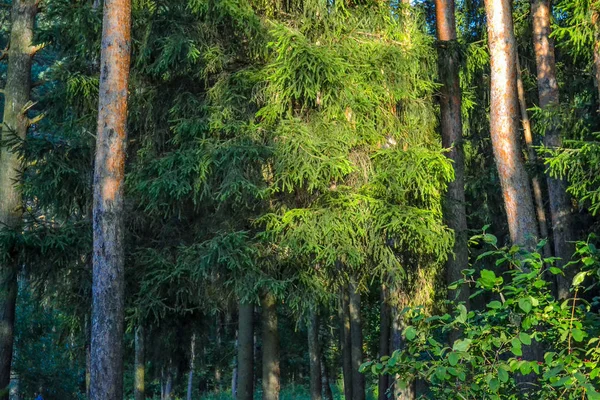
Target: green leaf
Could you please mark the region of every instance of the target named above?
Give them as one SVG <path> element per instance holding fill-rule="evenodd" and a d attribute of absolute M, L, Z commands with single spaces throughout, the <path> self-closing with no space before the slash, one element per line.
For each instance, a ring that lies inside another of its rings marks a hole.
<path fill-rule="evenodd" d="M 531 301 L 527 298 L 522 298 L 518 300 L 518 304 L 522 311 L 526 312 L 524 313 L 528 313 L 531 311 L 532 307 Z"/>
<path fill-rule="evenodd" d="M 468 351 L 469 348 L 473 340 L 469 339 L 459 339 L 454 342 L 453 346 L 453 350 L 456 351 Z"/>
<path fill-rule="evenodd" d="M 460 354 L 456 352 L 452 351 L 454 352 L 450 352 L 448 356 L 448 361 L 451 366 L 455 366 L 457 365 L 459 360 L 460 360 Z"/>
<path fill-rule="evenodd" d="M 575 341 L 580 342 L 584 339 L 585 334 L 586 333 L 581 330 L 577 328 L 573 328 L 571 332 L 572 336 Z"/>
<path fill-rule="evenodd" d="M 499 390 L 500 386 L 500 381 L 496 378 L 492 378 L 489 383 L 490 388 L 493 392 L 497 392 Z"/>
<path fill-rule="evenodd" d="M 588 273 L 587 271 L 582 271 L 575 275 L 575 276 L 573 279 L 572 285 L 574 286 L 578 286 L 582 284 L 585 279 Z"/>
<path fill-rule="evenodd" d="M 498 309 L 502 307 L 502 303 L 499 301 L 494 300 L 496 301 L 491 301 L 491 302 L 487 304 L 487 307 L 491 309 Z"/>
<path fill-rule="evenodd" d="M 411 341 L 415 339 L 417 332 L 415 328 L 411 326 L 409 326 L 405 329 L 404 333 L 405 337 L 408 341 Z"/>
<path fill-rule="evenodd" d="M 519 340 L 525 345 L 530 345 L 531 343 L 531 336 L 528 334 L 524 332 L 520 332 L 522 333 L 519 333 Z"/>
<path fill-rule="evenodd" d="M 500 381 L 505 383 L 508 382 L 509 378 L 509 375 L 507 371 L 501 368 L 499 368 L 498 371 L 498 377 Z"/>

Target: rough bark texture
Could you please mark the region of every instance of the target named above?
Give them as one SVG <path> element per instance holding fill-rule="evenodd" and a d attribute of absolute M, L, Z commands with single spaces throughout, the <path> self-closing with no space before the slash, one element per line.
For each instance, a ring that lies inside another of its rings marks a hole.
<path fill-rule="evenodd" d="M 491 87 L 490 128 L 493 150 L 501 184 L 511 241 L 516 244 L 533 246 L 538 235 L 537 224 L 528 175 L 523 163 L 520 145 L 518 138 L 519 115 L 516 84 L 517 80 L 516 71 L 516 50 L 511 7 L 511 0 L 485 0 L 485 6 L 486 10 L 491 67 Z"/>
<path fill-rule="evenodd" d="M 537 78 L 540 108 L 544 110 L 551 111 L 559 105 L 559 90 L 556 75 L 555 54 L 554 41 L 550 38 L 551 28 L 551 12 L 549 0 L 532 0 L 533 29 L 533 41 L 537 67 Z M 552 223 L 552 232 L 554 255 L 561 258 L 557 265 L 564 265 L 572 256 L 574 248 L 571 242 L 575 239 L 573 226 L 571 209 L 572 205 L 570 197 L 566 191 L 567 185 L 565 180 L 552 178 L 547 174 L 547 182 Z M 567 299 L 570 295 L 569 288 L 575 271 L 571 268 L 565 271 L 565 276 L 557 275 L 557 294 L 560 299 Z M 544 136 L 544 145 L 551 148 L 562 147 L 561 133 L 557 126 L 549 124 Z"/>
<path fill-rule="evenodd" d="M 322 384 L 324 396 L 323 397 L 327 400 L 332 400 L 334 399 L 330 383 L 329 374 L 326 361 L 323 352 L 321 352 L 321 364 L 322 380 Z"/>
<path fill-rule="evenodd" d="M 105 0 L 101 52 L 101 70 L 99 88 L 99 106 L 94 179 L 93 242 L 92 328 L 91 351 L 92 362 L 90 395 L 92 400 L 121 400 L 123 396 L 123 359 L 124 288 L 123 213 L 123 192 L 126 139 L 127 102 L 131 41 L 131 0 Z"/>
<path fill-rule="evenodd" d="M 462 278 L 461 271 L 468 267 L 468 240 L 464 185 L 464 154 L 462 140 L 462 130 L 461 107 L 462 98 L 459 77 L 459 64 L 455 17 L 455 7 L 454 0 L 435 0 L 439 61 L 439 73 L 442 85 L 440 99 L 442 146 L 451 149 L 447 156 L 452 160 L 455 173 L 455 180 L 449 183 L 444 208 L 445 223 L 453 230 L 455 235 L 454 256 L 449 258 L 446 264 L 446 281 L 448 285 Z M 467 285 L 463 285 L 458 294 L 458 300 L 463 301 L 469 307 L 469 289 Z M 448 290 L 448 297 L 453 300 L 457 295 L 456 291 Z"/>
<path fill-rule="evenodd" d="M 36 0 L 13 0 L 11 16 L 12 17 L 10 47 L 8 51 L 8 67 L 4 92 L 5 99 L 3 118 L 3 124 L 0 128 L 3 140 L 15 135 L 24 140 L 29 124 L 27 109 L 30 95 L 32 59 L 36 49 L 32 44 L 34 24 L 37 11 Z M 8 390 L 13 351 L 14 335 L 15 309 L 17 294 L 17 262 L 10 251 L 7 257 L 3 257 L 0 263 L 0 400 L 8 399 Z M 10 230 L 18 230 L 21 222 L 22 210 L 21 192 L 15 184 L 19 178 L 21 167 L 21 159 L 8 147 L 3 147 L 0 156 L 0 225 Z"/>
<path fill-rule="evenodd" d="M 195 360 L 196 353 L 195 350 L 196 337 L 194 333 L 191 338 L 190 353 L 190 368 L 188 374 L 187 394 L 186 399 L 188 400 L 192 400 L 193 382 L 193 376 Z"/>
<path fill-rule="evenodd" d="M 380 295 L 380 323 L 379 346 L 379 358 L 390 354 L 390 343 L 391 321 L 391 310 L 388 301 L 387 285 L 382 285 Z M 389 375 L 381 375 L 378 379 L 378 400 L 387 400 L 388 398 L 387 392 L 390 386 L 390 382 Z"/>
<path fill-rule="evenodd" d="M 145 400 L 145 344 L 144 329 L 142 326 L 138 326 L 135 332 L 135 365 L 134 396 L 135 400 Z"/>
<path fill-rule="evenodd" d="M 352 400 L 365 400 L 365 378 L 364 374 L 360 373 L 359 369 L 363 361 L 363 340 L 361 314 L 361 296 L 355 284 L 351 283 L 349 286 L 350 296 L 349 307 L 350 321 L 351 343 L 352 369 Z"/>
<path fill-rule="evenodd" d="M 254 312 L 254 306 L 250 304 L 240 303 L 239 310 L 238 344 L 237 363 L 237 400 L 252 400 L 254 389 L 254 328 L 253 324 Z"/>
<path fill-rule="evenodd" d="M 340 298 L 340 308 L 339 312 L 340 326 L 340 341 L 342 353 L 342 364 L 344 388 L 344 393 L 345 399 L 352 399 L 352 368 L 351 335 L 350 323 L 349 304 L 349 293 L 347 288 L 343 288 Z"/>
<path fill-rule="evenodd" d="M 534 147 L 532 131 L 527 109 L 524 88 L 518 55 L 516 58 L 517 78 L 517 85 L 519 104 L 523 130 L 527 151 L 529 164 L 537 164 L 537 156 Z M 542 238 L 549 238 L 546 214 L 544 203 L 544 198 L 540 180 L 538 176 L 534 174 L 531 179 L 539 231 Z M 544 257 L 552 257 L 548 243 L 543 249 Z"/>
<path fill-rule="evenodd" d="M 404 328 L 404 325 L 398 308 L 392 308 L 392 322 L 390 344 L 390 350 L 391 352 L 402 349 L 403 345 L 402 340 L 402 332 Z M 394 384 L 392 390 L 393 394 L 391 399 L 398 400 L 412 400 L 416 399 L 415 383 L 413 381 L 407 388 L 403 389 L 397 384 Z M 396 375 L 393 380 L 400 380 L 400 376 Z"/>
<path fill-rule="evenodd" d="M 261 299 L 262 313 L 262 378 L 263 400 L 278 400 L 280 389 L 280 356 L 276 299 L 271 293 L 265 293 Z"/>
<path fill-rule="evenodd" d="M 322 385 L 321 354 L 319 340 L 319 321 L 317 312 L 313 310 L 310 314 L 310 320 L 308 326 L 308 343 L 309 351 L 310 373 L 310 391 L 312 400 L 322 400 Z"/>

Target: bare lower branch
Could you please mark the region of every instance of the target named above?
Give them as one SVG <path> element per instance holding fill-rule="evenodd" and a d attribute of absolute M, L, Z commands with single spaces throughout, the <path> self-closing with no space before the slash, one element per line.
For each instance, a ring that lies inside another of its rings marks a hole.
<path fill-rule="evenodd" d="M 29 51 L 30 55 L 33 56 L 39 51 L 43 49 L 46 45 L 45 43 L 41 43 L 39 44 L 34 46 L 30 46 Z"/>
<path fill-rule="evenodd" d="M 42 113 L 30 119 L 29 120 L 28 122 L 29 126 L 33 125 L 37 123 L 42 120 L 45 116 L 46 115 Z"/>

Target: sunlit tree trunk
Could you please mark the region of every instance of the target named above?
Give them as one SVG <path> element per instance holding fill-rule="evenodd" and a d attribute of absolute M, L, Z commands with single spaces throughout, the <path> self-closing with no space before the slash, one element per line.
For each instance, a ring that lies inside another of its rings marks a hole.
<path fill-rule="evenodd" d="M 468 240 L 464 185 L 464 156 L 462 134 L 461 104 L 462 99 L 459 76 L 459 63 L 455 16 L 455 7 L 454 0 L 435 0 L 439 61 L 439 74 L 442 85 L 440 96 L 441 125 L 442 143 L 443 147 L 451 149 L 447 156 L 452 160 L 455 173 L 455 180 L 449 183 L 444 206 L 444 215 L 446 224 L 454 231 L 455 242 L 453 251 L 454 255 L 448 258 L 446 265 L 446 283 L 450 284 L 462 278 L 461 271 L 468 266 Z M 463 285 L 460 289 L 458 295 L 459 301 L 464 301 L 467 307 L 469 306 L 469 286 Z M 456 291 L 448 290 L 449 299 L 454 299 L 457 295 Z"/>
<path fill-rule="evenodd" d="M 240 302 L 239 309 L 238 344 L 237 363 L 237 400 L 252 400 L 254 389 L 254 325 L 253 321 L 254 317 L 254 305 Z"/>
<path fill-rule="evenodd" d="M 11 14 L 12 22 L 10 34 L 10 46 L 8 50 L 8 67 L 6 75 L 6 84 L 2 92 L 4 99 L 3 124 L 0 129 L 2 139 L 6 140 L 14 136 L 24 140 L 30 123 L 26 112 L 30 106 L 31 70 L 33 56 L 40 47 L 33 46 L 34 23 L 38 9 L 36 0 L 13 0 Z M 17 280 L 18 267 L 15 252 L 8 249 L 9 253 L 0 264 L 0 400 L 8 399 L 8 389 L 10 378 L 14 338 L 15 309 L 18 289 Z M 9 146 L 4 146 L 0 153 L 0 225 L 6 229 L 18 230 L 21 223 L 22 211 L 22 203 L 21 192 L 16 184 L 19 179 L 21 168 L 21 159 Z"/>
<path fill-rule="evenodd" d="M 390 343 L 391 321 L 391 310 L 388 301 L 388 289 L 385 284 L 381 284 L 380 301 L 380 322 L 379 345 L 379 357 L 390 355 Z M 387 392 L 390 385 L 389 375 L 381 375 L 378 379 L 378 400 L 388 400 Z"/>
<path fill-rule="evenodd" d="M 322 400 L 322 381 L 321 358 L 321 352 L 319 340 L 319 320 L 316 310 L 310 310 L 310 319 L 308 323 L 308 339 L 309 355 L 310 377 L 310 391 L 312 400 Z"/>
<path fill-rule="evenodd" d="M 91 400 L 121 400 L 123 396 L 123 359 L 124 297 L 123 201 L 124 166 L 126 157 L 127 123 L 127 105 L 131 44 L 131 0 L 105 0 L 102 37 L 98 119 L 94 181 L 93 234 L 92 333 L 91 342 Z"/>
<path fill-rule="evenodd" d="M 519 132 L 516 65 L 516 51 L 510 0 L 485 0 L 491 67 L 491 89 L 490 130 L 494 155 L 499 175 L 511 241 L 515 244 L 532 246 L 538 236 L 537 222 L 532 199 L 532 193 L 527 172 L 523 162 L 519 138 Z"/>
<path fill-rule="evenodd" d="M 135 400 L 145 400 L 145 344 L 144 329 L 141 325 L 136 328 L 134 342 L 135 350 L 135 361 L 134 366 L 135 370 L 134 383 L 134 396 Z"/>
<path fill-rule="evenodd" d="M 551 9 L 549 0 L 533 0 L 532 4 L 533 26 L 533 41 L 537 67 L 537 78 L 540 108 L 549 112 L 557 109 L 559 105 L 559 90 L 556 75 L 555 54 L 554 41 L 550 38 L 551 28 Z M 552 232 L 554 255 L 562 259 L 557 263 L 563 266 L 571 257 L 575 247 L 571 243 L 574 239 L 574 229 L 572 221 L 571 200 L 566 190 L 568 185 L 565 180 L 553 178 L 547 174 L 547 182 L 552 223 Z M 549 123 L 544 136 L 544 146 L 551 148 L 562 147 L 561 133 L 557 124 Z M 574 270 L 572 268 L 565 271 L 566 276 L 557 275 L 557 294 L 560 299 L 568 298 Z"/>
<path fill-rule="evenodd" d="M 277 306 L 275 297 L 270 293 L 265 293 L 262 297 L 261 301 L 262 311 L 262 376 L 263 400 L 279 400 L 280 384 L 280 357 L 278 326 Z"/>
<path fill-rule="evenodd" d="M 352 399 L 352 353 L 350 321 L 349 304 L 349 292 L 347 287 L 343 287 L 341 292 L 340 299 L 340 308 L 339 312 L 340 326 L 340 345 L 342 352 L 342 364 L 344 388 L 344 393 L 345 399 Z"/>
<path fill-rule="evenodd" d="M 364 374 L 360 373 L 359 369 L 363 361 L 363 339 L 361 313 L 361 296 L 355 283 L 353 282 L 349 284 L 350 297 L 349 306 L 350 322 L 351 344 L 352 368 L 352 395 L 353 400 L 365 400 L 365 378 Z"/>

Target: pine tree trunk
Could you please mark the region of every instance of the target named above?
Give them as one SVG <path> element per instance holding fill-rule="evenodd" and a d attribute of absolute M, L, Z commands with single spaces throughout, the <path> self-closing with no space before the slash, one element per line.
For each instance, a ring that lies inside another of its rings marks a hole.
<path fill-rule="evenodd" d="M 144 329 L 141 325 L 136 328 L 134 342 L 135 348 L 135 373 L 134 392 L 134 396 L 135 400 L 145 400 L 145 342 Z"/>
<path fill-rule="evenodd" d="M 551 28 L 551 9 L 549 0 L 533 0 L 532 4 L 533 26 L 533 39 L 537 68 L 537 78 L 540 108 L 550 112 L 559 107 L 559 90 L 556 75 L 555 54 L 554 41 L 550 38 Z M 568 185 L 565 180 L 553 178 L 547 174 L 547 183 L 549 195 L 554 255 L 561 258 L 557 265 L 562 266 L 569 261 L 574 251 L 574 247 L 571 242 L 575 239 L 572 219 L 571 200 L 566 190 Z M 565 276 L 557 275 L 557 292 L 559 299 L 565 299 L 571 296 L 569 291 L 575 270 L 572 268 L 565 271 Z M 555 148 L 563 146 L 559 127 L 554 124 L 549 124 L 544 136 L 544 146 L 551 148 Z"/>
<path fill-rule="evenodd" d="M 532 131 L 527 109 L 524 87 L 522 79 L 520 64 L 518 54 L 516 57 L 517 79 L 517 86 L 520 110 L 523 130 L 528 156 L 528 161 L 532 164 L 537 164 L 537 156 L 534 147 Z M 542 238 L 549 238 L 546 214 L 544 203 L 544 198 L 540 180 L 538 176 L 534 174 L 531 179 L 537 218 L 540 234 Z M 548 243 L 543 249 L 544 257 L 552 257 Z"/>
<path fill-rule="evenodd" d="M 186 399 L 188 400 L 192 400 L 193 382 L 193 375 L 195 362 L 195 358 L 196 354 L 195 351 L 196 337 L 194 332 L 191 339 L 190 350 L 190 368 L 188 374 L 187 394 Z"/>
<path fill-rule="evenodd" d="M 270 293 L 265 293 L 261 298 L 262 313 L 261 317 L 262 321 L 262 378 L 263 400 L 278 400 L 280 389 L 280 361 L 279 357 L 280 353 L 279 346 L 278 324 L 276 298 Z"/>
<path fill-rule="evenodd" d="M 311 310 L 310 315 L 310 320 L 308 326 L 308 340 L 310 369 L 310 384 L 311 400 L 322 400 L 322 381 L 321 358 L 321 354 L 319 340 L 319 321 L 317 312 L 315 310 Z"/>
<path fill-rule="evenodd" d="M 236 400 L 253 400 L 254 384 L 254 329 L 253 325 L 254 311 L 254 306 L 246 303 L 240 303 L 239 308 L 238 346 L 237 367 L 238 371 L 237 392 Z"/>
<path fill-rule="evenodd" d="M 172 394 L 173 384 L 173 376 L 171 366 L 171 362 L 169 362 L 169 368 L 168 366 L 164 393 L 164 399 L 167 400 L 172 400 L 173 398 Z"/>
<path fill-rule="evenodd" d="M 379 358 L 390 354 L 391 310 L 388 301 L 388 289 L 385 284 L 382 283 L 380 297 L 380 325 L 379 348 Z M 388 400 L 387 392 L 390 386 L 390 382 L 389 375 L 381 375 L 378 379 L 378 400 Z"/>
<path fill-rule="evenodd" d="M 92 335 L 91 342 L 91 400 L 123 400 L 123 349 L 124 303 L 123 194 L 125 155 L 127 136 L 127 103 L 131 42 L 131 0 L 105 0 L 101 52 L 101 71 L 99 89 L 98 127 L 97 136 L 94 181 L 93 232 Z"/>
<path fill-rule="evenodd" d="M 344 286 L 340 298 L 340 338 L 342 354 L 342 365 L 343 373 L 344 391 L 345 399 L 352 399 L 352 350 L 349 304 L 349 289 Z"/>
<path fill-rule="evenodd" d="M 349 309 L 350 319 L 351 344 L 352 366 L 352 390 L 353 400 L 365 400 L 365 378 L 363 374 L 358 371 L 363 361 L 363 350 L 362 352 L 363 341 L 361 315 L 361 296 L 355 283 L 350 283 L 349 287 L 350 295 Z"/>
<path fill-rule="evenodd" d="M 518 118 L 519 113 L 517 96 L 516 55 L 516 50 L 511 7 L 511 0 L 485 0 L 491 67 L 491 89 L 490 128 L 493 150 L 502 190 L 510 235 L 512 243 L 533 247 L 538 236 L 537 223 L 528 176 L 523 162 L 518 132 L 519 123 Z"/>
<path fill-rule="evenodd" d="M 24 140 L 29 124 L 27 109 L 30 99 L 32 58 L 37 49 L 33 45 L 33 34 L 35 19 L 37 12 L 37 4 L 35 0 L 13 0 L 11 13 L 12 21 L 6 80 L 6 85 L 3 91 L 4 97 L 3 123 L 0 127 L 2 139 L 6 140 L 14 136 Z M 15 313 L 18 288 L 17 281 L 17 263 L 13 254 L 9 254 L 4 263 L 0 263 L 0 334 L 0 400 L 8 399 L 8 390 L 13 352 Z M 1 149 L 0 160 L 0 225 L 8 229 L 17 231 L 21 222 L 22 210 L 21 192 L 15 183 L 20 177 L 21 161 L 18 155 L 11 151 L 10 147 L 6 146 Z"/>
<path fill-rule="evenodd" d="M 237 355 L 238 351 L 238 333 L 236 329 L 235 336 L 234 351 L 236 355 L 234 361 L 234 365 L 232 373 L 231 384 L 231 389 L 232 397 L 233 399 L 237 399 L 238 377 L 238 359 Z"/>
<path fill-rule="evenodd" d="M 445 223 L 454 231 L 455 239 L 453 254 L 446 263 L 446 280 L 447 286 L 462 278 L 462 270 L 468 267 L 468 240 L 464 185 L 464 153 L 463 149 L 461 107 L 462 99 L 459 76 L 458 46 L 456 32 L 454 0 L 435 0 L 439 61 L 439 73 L 442 85 L 440 99 L 442 146 L 451 149 L 447 156 L 452 160 L 455 174 L 455 180 L 449 183 L 444 206 Z M 464 302 L 469 308 L 469 289 L 467 285 L 463 285 L 458 291 L 448 290 L 448 299 L 453 299 L 458 295 L 458 300 Z"/>
<path fill-rule="evenodd" d="M 397 307 L 392 308 L 392 323 L 390 347 L 390 352 L 392 353 L 396 350 L 401 350 L 403 346 L 402 339 L 402 332 L 404 328 L 403 322 Z M 412 400 L 416 399 L 415 383 L 411 382 L 406 389 L 402 389 L 399 384 L 395 383 L 392 390 L 393 394 L 392 398 L 395 400 Z M 395 375 L 394 380 L 398 380 L 402 377 Z"/>

